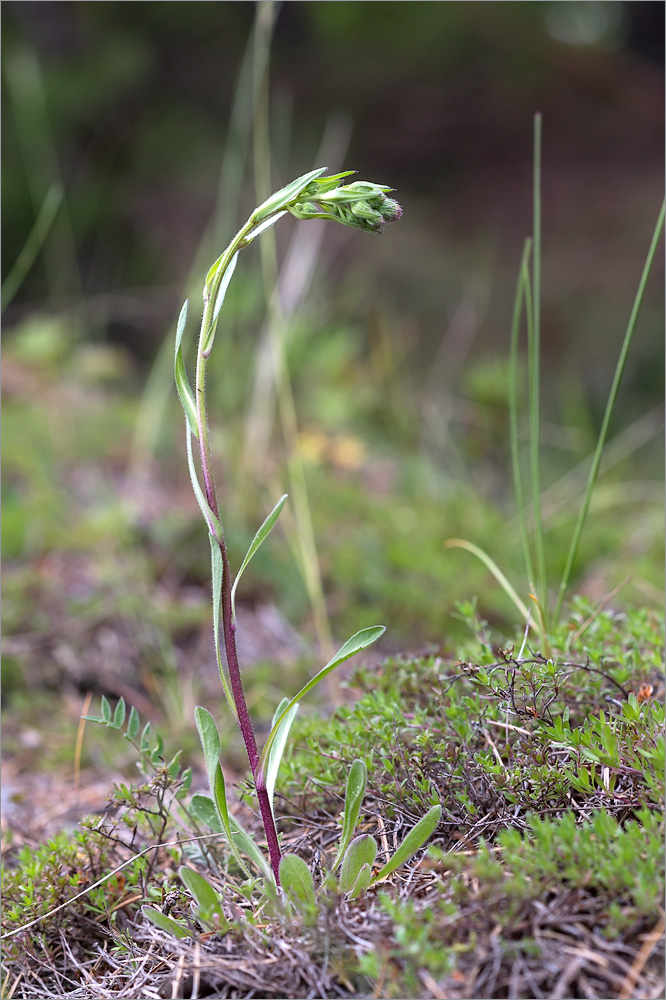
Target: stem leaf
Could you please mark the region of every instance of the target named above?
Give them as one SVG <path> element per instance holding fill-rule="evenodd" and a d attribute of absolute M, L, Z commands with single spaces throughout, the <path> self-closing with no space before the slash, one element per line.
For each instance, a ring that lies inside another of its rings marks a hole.
<path fill-rule="evenodd" d="M 226 796 L 226 790 L 224 778 L 219 761 L 221 745 L 218 730 L 212 715 L 203 706 L 197 706 L 195 710 L 195 720 L 203 748 L 210 789 L 217 814 L 234 857 L 246 877 L 251 878 L 250 873 L 241 857 L 232 832 Z"/>
<path fill-rule="evenodd" d="M 325 666 L 308 682 L 301 689 L 298 693 L 286 706 L 272 727 L 261 754 L 258 767 L 258 773 L 265 772 L 266 763 L 268 758 L 279 727 L 289 710 L 324 679 L 329 673 L 356 653 L 374 643 L 386 630 L 385 626 L 374 626 L 360 630 L 345 643 Z"/>
<path fill-rule="evenodd" d="M 271 195 L 264 203 L 254 210 L 250 218 L 252 222 L 259 223 L 272 214 L 282 210 L 302 192 L 312 180 L 322 175 L 326 171 L 327 167 L 322 167 L 313 170 L 297 178 L 281 189 Z"/>
<path fill-rule="evenodd" d="M 242 574 L 252 558 L 274 526 L 284 506 L 288 495 L 284 494 L 278 501 L 272 510 L 266 518 L 256 533 L 250 545 L 234 581 L 231 592 L 232 614 L 235 620 L 235 595 Z"/>
<path fill-rule="evenodd" d="M 192 487 L 209 530 L 216 538 L 222 538 L 222 531 L 220 523 L 208 504 L 207 500 L 199 482 L 194 460 L 191 441 L 193 434 L 190 429 L 188 420 L 188 425 L 186 431 L 186 441 L 188 465 Z"/>
<path fill-rule="evenodd" d="M 178 318 L 175 346 L 174 377 L 179 398 L 183 407 L 190 430 L 197 437 L 198 420 L 193 392 L 189 382 L 183 358 L 181 345 L 187 319 L 189 300 L 185 300 Z"/>
<path fill-rule="evenodd" d="M 291 707 L 279 725 L 270 752 L 266 772 L 266 789 L 272 811 L 275 785 L 281 761 L 291 727 L 298 710 L 298 703 Z M 279 704 L 273 717 L 273 721 L 279 718 L 283 709 L 288 703 L 288 699 L 284 698 Z"/>
<path fill-rule="evenodd" d="M 238 250 L 231 260 L 225 272 L 219 288 L 213 314 L 213 322 L 216 321 L 222 306 L 230 282 L 237 264 L 238 256 Z"/>

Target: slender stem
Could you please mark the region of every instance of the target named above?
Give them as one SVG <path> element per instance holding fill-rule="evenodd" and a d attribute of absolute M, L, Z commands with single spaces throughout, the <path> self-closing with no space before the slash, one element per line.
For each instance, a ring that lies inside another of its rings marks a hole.
<path fill-rule="evenodd" d="M 532 501 L 534 514 L 537 586 L 537 594 L 544 618 L 547 619 L 547 600 L 545 554 L 541 505 L 540 444 L 539 412 L 540 406 L 540 337 L 541 227 L 541 115 L 536 113 L 534 121 L 534 167 L 533 200 L 532 309 L 532 336 L 528 338 L 530 417 L 530 426 Z"/>
<path fill-rule="evenodd" d="M 528 325 L 531 321 L 530 311 L 529 280 L 528 265 L 532 244 L 531 240 L 527 240 L 524 246 L 520 271 L 515 295 L 510 347 L 509 398 L 510 438 L 514 486 L 528 586 L 533 578 L 533 571 L 522 482 L 519 440 L 518 435 L 518 400 L 519 396 L 518 377 L 518 343 L 521 313 L 525 301 Z"/>
<path fill-rule="evenodd" d="M 278 885 L 281 853 L 274 820 L 263 775 L 258 774 L 259 754 L 242 682 L 235 635 L 236 627 L 233 621 L 231 594 L 231 576 L 226 543 L 221 530 L 217 539 L 222 560 L 221 618 L 230 685 L 237 712 L 238 721 L 253 776 L 268 846 L 272 869 Z M 206 371 L 215 323 L 215 305 L 225 272 L 237 250 L 242 247 L 253 226 L 248 222 L 234 239 L 225 253 L 214 278 L 204 292 L 204 307 L 197 358 L 195 390 L 202 474 L 207 502 L 216 517 L 221 520 L 214 478 L 207 417 L 206 392 Z"/>
<path fill-rule="evenodd" d="M 558 594 L 555 612 L 556 619 L 560 613 L 578 549 L 592 494 L 599 470 L 604 446 L 611 417 L 614 407 L 631 342 L 642 303 L 647 282 L 654 260 L 657 247 L 664 225 L 665 206 L 663 202 L 660 211 L 629 319 L 610 391 L 598 440 L 589 474 L 585 492 L 569 550 Z"/>

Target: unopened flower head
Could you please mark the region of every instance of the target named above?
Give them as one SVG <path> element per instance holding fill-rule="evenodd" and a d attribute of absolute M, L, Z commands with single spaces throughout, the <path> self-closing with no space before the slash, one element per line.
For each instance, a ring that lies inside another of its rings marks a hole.
<path fill-rule="evenodd" d="M 385 224 L 399 220 L 402 215 L 402 209 L 398 202 L 386 195 L 394 189 L 387 186 L 364 181 L 358 181 L 345 185 L 331 187 L 331 178 L 317 178 L 312 181 L 300 192 L 298 200 L 288 206 L 288 210 L 299 219 L 319 218 L 339 222 L 350 227 L 374 233 L 381 233 Z"/>

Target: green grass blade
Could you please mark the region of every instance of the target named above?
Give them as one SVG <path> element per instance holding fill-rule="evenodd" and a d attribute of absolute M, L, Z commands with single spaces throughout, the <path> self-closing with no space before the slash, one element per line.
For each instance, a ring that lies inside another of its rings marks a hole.
<path fill-rule="evenodd" d="M 273 743 L 276 737 L 278 728 L 289 711 L 296 704 L 338 666 L 355 654 L 375 642 L 386 630 L 385 626 L 374 626 L 359 631 L 344 644 L 319 673 L 303 686 L 296 696 L 290 701 L 275 723 L 267 739 L 261 754 L 258 767 L 258 774 L 265 773 L 266 764 Z"/>
<path fill-rule="evenodd" d="M 270 513 L 266 518 L 256 533 L 250 545 L 243 561 L 234 581 L 231 592 L 232 614 L 235 620 L 235 596 L 239 581 L 245 569 L 252 558 L 274 526 L 285 504 L 288 494 L 284 494 L 278 501 Z"/>
<path fill-rule="evenodd" d="M 528 353 L 530 432 L 530 458 L 536 565 L 537 596 L 545 618 L 547 617 L 547 583 L 542 511 L 541 507 L 540 434 L 540 338 L 541 236 L 541 115 L 536 113 L 534 121 L 533 217 L 532 290 L 532 323 L 528 325 Z"/>
<path fill-rule="evenodd" d="M 223 570 L 223 564 L 222 555 L 217 540 L 209 533 L 211 557 L 212 598 L 213 602 L 213 623 L 214 643 L 219 674 L 227 702 L 234 717 L 238 719 L 237 710 L 229 682 L 227 678 L 222 659 L 220 645 L 220 616 Z"/>
<path fill-rule="evenodd" d="M 403 864 L 407 862 L 423 845 L 434 832 L 438 825 L 441 817 L 441 805 L 434 805 L 418 822 L 405 837 L 392 857 L 371 880 L 371 885 L 385 878 Z"/>
<path fill-rule="evenodd" d="M 353 763 L 348 774 L 340 844 L 331 868 L 331 873 L 335 872 L 352 840 L 357 823 L 367 784 L 367 769 L 365 763 L 358 758 Z"/>
<path fill-rule="evenodd" d="M 447 548 L 461 548 L 470 552 L 478 558 L 490 571 L 526 621 L 530 618 L 530 626 L 536 628 L 530 617 L 527 607 L 519 597 L 513 587 L 494 561 L 487 553 L 473 543 L 463 539 L 448 539 L 445 544 Z"/>
<path fill-rule="evenodd" d="M 509 407 L 510 439 L 515 499 L 519 522 L 521 539 L 528 583 L 534 578 L 526 515 L 526 508 L 523 491 L 518 433 L 518 403 L 519 395 L 518 372 L 518 346 L 521 314 L 525 302 L 528 318 L 531 310 L 528 265 L 531 249 L 531 240 L 527 240 L 524 245 L 523 254 L 516 290 L 512 323 L 509 362 Z"/>
<path fill-rule="evenodd" d="M 629 349 L 634 334 L 648 279 L 653 265 L 657 247 L 663 231 L 665 207 L 662 203 L 632 308 L 617 364 L 604 415 L 581 506 L 568 553 L 558 593 L 555 613 L 556 619 L 559 617 L 575 560 L 597 477 L 610 421 L 615 404 Z"/>
<path fill-rule="evenodd" d="M 271 749 L 266 770 L 266 787 L 270 804 L 272 810 L 274 793 L 277 776 L 291 726 L 298 711 L 298 704 L 295 704 L 286 714 L 279 725 Z M 283 698 L 274 714 L 273 723 L 280 717 L 283 709 L 288 703 L 288 699 Z"/>
<path fill-rule="evenodd" d="M 47 192 L 40 208 L 33 226 L 17 258 L 2 285 L 0 311 L 4 311 L 11 302 L 25 279 L 47 238 L 64 198 L 64 190 L 62 184 L 56 181 L 51 186 Z"/>

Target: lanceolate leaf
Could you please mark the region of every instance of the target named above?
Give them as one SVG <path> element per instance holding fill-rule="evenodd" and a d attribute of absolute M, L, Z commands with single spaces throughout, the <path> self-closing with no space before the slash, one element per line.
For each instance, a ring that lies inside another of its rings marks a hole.
<path fill-rule="evenodd" d="M 218 730 L 214 720 L 210 713 L 203 707 L 197 706 L 195 710 L 195 720 L 202 744 L 211 793 L 218 816 L 225 833 L 231 850 L 239 866 L 247 877 L 251 877 L 249 872 L 241 857 L 232 833 L 227 803 L 224 777 L 219 762 L 219 758 L 221 746 Z"/>
<path fill-rule="evenodd" d="M 181 344 L 186 324 L 188 308 L 188 300 L 186 300 L 181 310 L 177 325 L 175 351 L 174 374 L 178 394 L 184 409 L 188 425 L 192 433 L 197 437 L 198 419 L 194 395 L 188 379 L 182 354 Z"/>
<path fill-rule="evenodd" d="M 232 613 L 235 619 L 235 596 L 239 581 L 244 571 L 251 559 L 272 529 L 276 522 L 286 501 L 288 495 L 284 494 L 278 501 L 271 512 L 266 518 L 256 533 L 250 545 L 232 586 L 231 596 L 232 608 Z"/>
<path fill-rule="evenodd" d="M 222 306 L 232 277 L 235 270 L 238 258 L 238 250 L 231 260 L 225 272 L 218 291 L 213 316 L 214 323 L 217 319 Z"/>
<path fill-rule="evenodd" d="M 321 167 L 313 170 L 297 178 L 281 189 L 270 196 L 262 205 L 255 209 L 251 216 L 251 220 L 256 223 L 260 223 L 271 214 L 282 210 L 302 192 L 313 179 L 322 175 L 326 171 L 327 167 Z"/>
<path fill-rule="evenodd" d="M 335 872 L 352 840 L 356 826 L 367 783 L 367 769 L 365 764 L 362 760 L 358 759 L 353 762 L 349 772 L 346 787 L 345 802 L 340 845 L 330 872 Z"/>
<path fill-rule="evenodd" d="M 188 424 L 186 430 L 186 442 L 188 465 L 192 487 L 200 507 L 202 514 L 210 532 L 215 538 L 222 538 L 222 530 L 219 521 L 208 504 L 207 500 L 199 482 L 198 476 L 195 465 L 192 447 L 192 434 Z"/>
<path fill-rule="evenodd" d="M 436 829 L 441 817 L 441 805 L 434 805 L 409 832 L 398 847 L 395 853 L 372 879 L 371 885 L 385 878 L 410 859 L 423 845 Z"/>
<path fill-rule="evenodd" d="M 282 211 L 266 219 L 261 223 L 246 237 L 244 241 L 246 245 L 253 241 L 258 236 L 273 226 L 277 222 L 287 214 L 286 211 Z"/>
<path fill-rule="evenodd" d="M 334 669 L 356 653 L 372 644 L 386 631 L 385 626 L 375 626 L 361 630 L 349 639 L 318 674 L 310 680 L 286 706 L 274 724 L 263 748 L 259 763 L 259 772 L 265 772 L 266 763 L 268 758 L 279 727 L 289 710 L 324 679 Z"/>
<path fill-rule="evenodd" d="M 298 710 L 298 704 L 295 704 L 288 712 L 280 724 L 270 751 L 266 772 L 266 788 L 272 810 L 274 792 L 277 776 L 291 726 Z M 283 708 L 287 705 L 288 699 L 284 698 L 278 706 L 274 715 L 274 720 L 280 716 Z"/>

